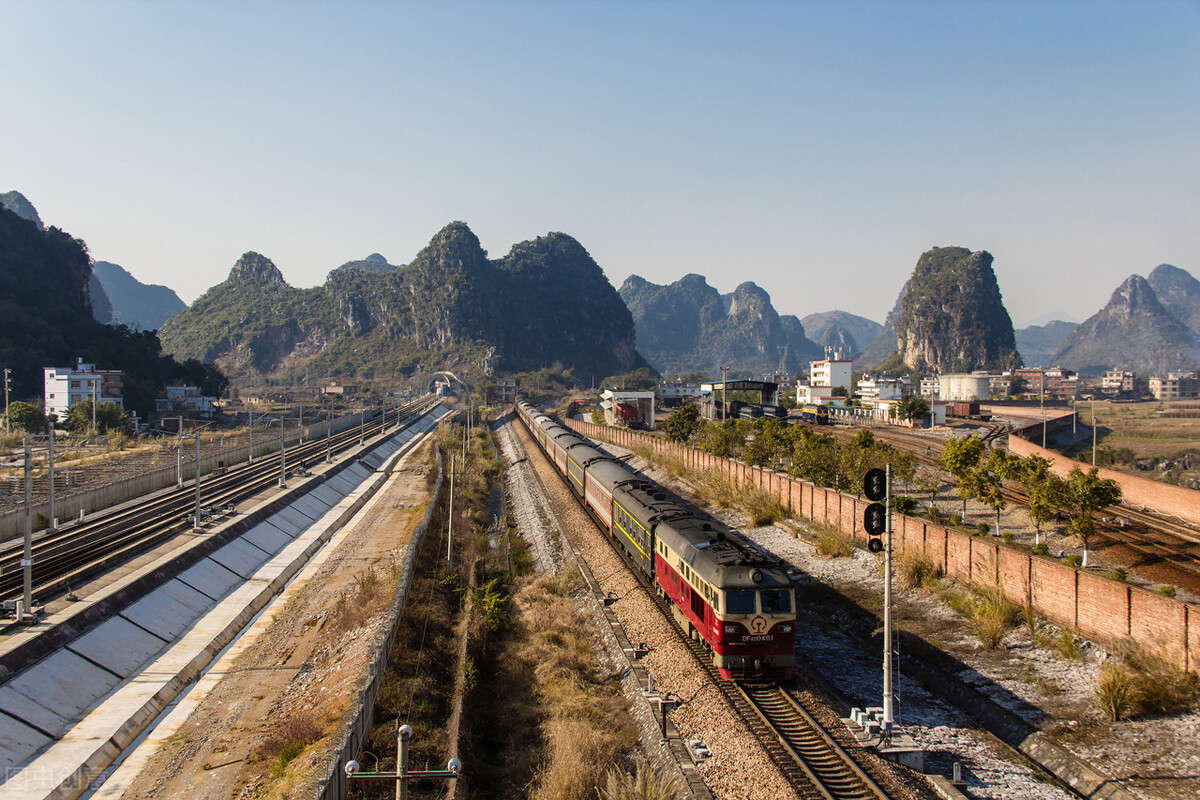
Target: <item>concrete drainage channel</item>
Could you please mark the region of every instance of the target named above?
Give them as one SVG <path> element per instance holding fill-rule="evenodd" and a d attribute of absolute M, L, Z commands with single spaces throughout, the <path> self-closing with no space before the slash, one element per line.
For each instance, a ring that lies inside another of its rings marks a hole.
<path fill-rule="evenodd" d="M 107 619 L 69 642 L 41 644 L 52 653 L 0 686 L 0 767 L 6 768 L 0 798 L 76 798 L 84 791 L 253 619 L 326 542 L 355 515 L 388 478 L 385 471 L 415 439 L 435 427 L 447 410 L 441 406 L 333 473 L 328 473 L 251 512 L 224 544 L 170 567 L 162 565 L 130 583 L 157 580 L 157 585 L 134 602 L 115 608 L 123 590 L 114 591 L 102 602 Z M 74 617 L 65 630 L 79 630 L 82 624 Z"/>

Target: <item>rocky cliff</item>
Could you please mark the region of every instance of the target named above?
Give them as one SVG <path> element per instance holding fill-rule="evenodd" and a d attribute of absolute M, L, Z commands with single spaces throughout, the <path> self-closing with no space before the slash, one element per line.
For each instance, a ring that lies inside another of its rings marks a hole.
<path fill-rule="evenodd" d="M 1010 369 L 1021 365 L 1010 317 L 1004 306 L 992 266 L 993 256 L 985 251 L 973 252 L 963 247 L 937 247 L 923 253 L 918 261 L 902 303 L 896 331 L 899 356 L 907 367 L 920 370 L 930 369 L 942 372 L 959 372 L 980 369 Z"/>
<path fill-rule="evenodd" d="M 724 297 L 700 275 L 690 274 L 669 285 L 656 285 L 636 275 L 626 279 L 619 292 L 632 314 L 636 328 L 638 348 L 656 368 L 666 375 L 699 371 L 718 376 L 721 367 L 730 365 L 735 373 L 759 374 L 773 371 L 782 363 L 787 370 L 794 371 L 807 366 L 807 361 L 820 356 L 821 349 L 806 337 L 802 323 L 793 315 L 780 316 L 773 307 L 768 294 L 752 282 L 743 283 L 731 294 Z"/>
<path fill-rule="evenodd" d="M 407 266 L 385 270 L 348 265 L 332 270 L 324 285 L 304 290 L 290 287 L 272 261 L 254 252 L 240 257 L 226 281 L 215 286 L 161 328 L 165 349 L 175 354 L 213 359 L 242 381 L 269 377 L 291 383 L 307 372 L 366 380 L 395 380 L 436 364 L 478 373 L 487 366 L 510 371 L 536 369 L 557 363 L 598 379 L 646 365 L 634 348 L 632 319 L 600 268 L 581 245 L 567 234 L 555 233 L 515 245 L 505 258 L 490 261 L 473 232 L 461 221 L 445 226 Z"/>
<path fill-rule="evenodd" d="M 1160 264 L 1147 276 L 1147 280 L 1164 310 L 1200 335 L 1200 282 L 1188 272 L 1168 264 Z"/>
<path fill-rule="evenodd" d="M 1133 274 L 1116 289 L 1105 307 L 1081 324 L 1065 339 L 1053 360 L 1057 364 L 1085 375 L 1097 375 L 1110 368 L 1135 371 L 1144 375 L 1165 375 L 1168 371 L 1191 370 L 1200 366 L 1200 336 L 1167 311 L 1147 279 Z"/>

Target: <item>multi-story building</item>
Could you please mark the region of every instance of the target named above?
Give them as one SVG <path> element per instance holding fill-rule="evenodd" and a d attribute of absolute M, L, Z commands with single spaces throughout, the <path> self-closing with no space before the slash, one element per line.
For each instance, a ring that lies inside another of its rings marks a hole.
<path fill-rule="evenodd" d="M 218 397 L 201 395 L 199 387 L 191 386 L 167 386 L 166 391 L 166 397 L 156 398 L 156 413 L 163 414 L 174 412 L 189 416 L 210 417 L 216 412 Z"/>
<path fill-rule="evenodd" d="M 1135 373 L 1130 371 L 1112 370 L 1107 370 L 1103 378 L 1101 384 L 1101 393 L 1108 395 L 1115 395 L 1134 391 L 1135 377 Z"/>
<path fill-rule="evenodd" d="M 1200 380 L 1191 372 L 1171 372 L 1165 377 L 1150 377 L 1149 382 L 1150 393 L 1159 401 L 1169 400 L 1191 399 L 1200 397 Z"/>
<path fill-rule="evenodd" d="M 920 379 L 920 396 L 928 400 L 938 399 L 940 395 L 940 381 L 939 376 L 935 375 Z"/>
<path fill-rule="evenodd" d="M 848 398 L 853 388 L 852 377 L 853 360 L 843 359 L 838 356 L 810 362 L 810 374 L 808 384 L 797 384 L 796 397 L 798 403 L 826 402 L 833 396 L 832 389 L 839 387 L 843 388 Z"/>
<path fill-rule="evenodd" d="M 857 382 L 858 396 L 864 400 L 873 399 L 882 399 L 901 398 L 911 394 L 911 384 L 907 377 L 892 378 L 888 377 L 875 377 L 865 376 Z"/>
<path fill-rule="evenodd" d="M 123 370 L 97 370 L 94 364 L 86 363 L 78 358 L 75 368 L 44 368 L 44 401 L 46 413 L 55 415 L 60 421 L 65 420 L 71 406 L 83 401 L 92 400 L 98 403 L 113 402 L 123 406 Z"/>
<path fill-rule="evenodd" d="M 1024 386 L 1024 393 L 1028 395 L 1041 395 L 1060 400 L 1069 400 L 1078 399 L 1080 395 L 1080 385 L 1078 376 L 1060 367 L 1054 367 L 1049 369 L 1033 368 L 1023 368 L 1015 371 L 1015 376 L 1020 379 Z"/>

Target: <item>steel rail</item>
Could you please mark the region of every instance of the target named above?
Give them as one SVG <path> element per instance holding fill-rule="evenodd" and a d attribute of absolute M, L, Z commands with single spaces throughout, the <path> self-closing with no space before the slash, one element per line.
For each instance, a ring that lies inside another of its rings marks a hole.
<path fill-rule="evenodd" d="M 70 585 L 126 560 L 165 540 L 191 530 L 190 520 L 195 510 L 195 481 L 189 485 L 168 491 L 142 503 L 39 538 L 33 545 L 33 592 L 40 597 L 69 589 Z M 220 475 L 209 475 L 205 485 L 205 508 L 227 508 L 276 484 L 279 474 L 280 454 L 276 454 L 232 467 Z M 400 409 L 388 411 L 386 420 L 377 419 L 360 427 L 352 426 L 341 432 L 289 448 L 288 453 L 298 466 L 306 459 L 323 455 L 329 450 L 339 453 L 356 446 L 360 436 L 376 436 L 389 424 L 401 422 Z M 21 595 L 23 579 L 19 550 L 14 549 L 0 556 L 0 600 L 13 600 Z M 426 411 L 436 401 L 429 399 L 406 410 L 408 416 Z"/>

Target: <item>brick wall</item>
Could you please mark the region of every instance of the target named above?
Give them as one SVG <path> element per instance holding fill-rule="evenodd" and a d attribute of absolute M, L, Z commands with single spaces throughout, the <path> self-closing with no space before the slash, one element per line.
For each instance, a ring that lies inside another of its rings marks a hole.
<path fill-rule="evenodd" d="M 1013 601 L 1030 604 L 1038 615 L 1111 647 L 1132 639 L 1200 673 L 1200 607 L 1074 568 L 1048 558 L 1032 555 L 1005 543 L 932 524 L 924 520 L 893 514 L 893 546 L 897 553 L 919 552 L 957 581 L 986 589 L 999 584 Z M 626 446 L 648 446 L 677 458 L 699 470 L 718 469 L 729 479 L 773 492 L 798 517 L 832 525 L 864 544 L 866 539 L 858 521 L 866 505 L 854 497 L 678 445 L 650 435 L 568 419 L 566 424 L 587 437 Z M 1041 448 L 1012 436 L 1018 447 Z M 1196 516 L 1195 499 L 1188 518 Z"/>
<path fill-rule="evenodd" d="M 1191 521 L 1200 517 L 1200 492 L 1099 467 L 1098 475 L 1102 478 L 1115 480 L 1121 485 L 1124 503 L 1133 506 L 1141 506 L 1163 514 L 1178 516 Z M 1073 460 L 1014 435 L 1009 435 L 1009 452 L 1025 457 L 1036 454 L 1052 462 L 1053 471 L 1061 477 L 1066 477 L 1075 466 L 1090 471 L 1090 466 Z"/>

